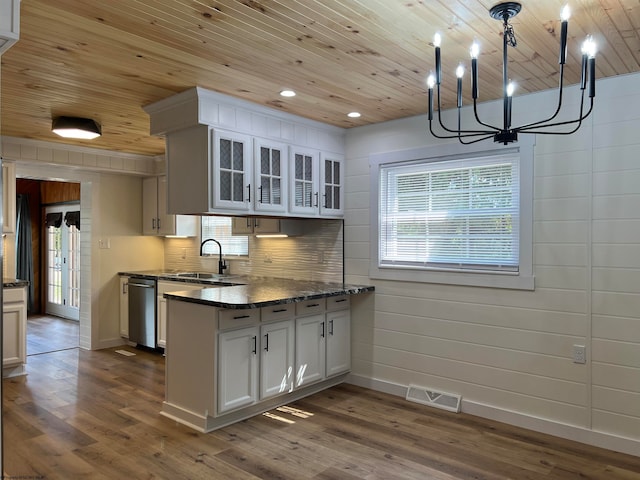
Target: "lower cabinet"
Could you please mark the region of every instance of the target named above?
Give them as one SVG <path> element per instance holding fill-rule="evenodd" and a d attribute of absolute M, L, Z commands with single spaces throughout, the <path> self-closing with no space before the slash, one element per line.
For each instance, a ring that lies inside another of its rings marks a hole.
<path fill-rule="evenodd" d="M 260 399 L 264 399 L 290 392 L 293 387 L 294 349 L 294 321 L 293 319 L 262 325 L 260 329 Z"/>
<path fill-rule="evenodd" d="M 221 332 L 218 337 L 218 413 L 223 413 L 230 410 L 253 404 L 257 399 L 258 369 L 258 345 L 259 327 L 250 327 L 244 329 Z"/>
<path fill-rule="evenodd" d="M 11 377 L 25 374 L 26 354 L 26 325 L 27 309 L 26 305 L 27 297 L 27 287 L 16 287 L 3 289 L 3 377 Z"/>

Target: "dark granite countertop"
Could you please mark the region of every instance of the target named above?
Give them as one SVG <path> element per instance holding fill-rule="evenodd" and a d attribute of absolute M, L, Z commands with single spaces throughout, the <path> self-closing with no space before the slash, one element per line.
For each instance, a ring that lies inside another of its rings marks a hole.
<path fill-rule="evenodd" d="M 286 303 L 293 303 L 312 299 L 343 295 L 351 295 L 374 291 L 374 286 L 356 285 L 276 278 L 258 277 L 235 275 L 213 275 L 213 278 L 200 278 L 177 276 L 182 272 L 162 271 L 145 271 L 141 272 L 120 272 L 120 275 L 127 275 L 131 277 L 176 281 L 209 285 L 217 288 L 206 288 L 199 290 L 168 292 L 163 295 L 167 298 L 207 305 L 220 308 L 235 309 L 248 309 Z"/>
<path fill-rule="evenodd" d="M 25 280 L 10 278 L 3 278 L 3 288 L 15 288 L 27 286 L 29 285 L 29 281 Z"/>

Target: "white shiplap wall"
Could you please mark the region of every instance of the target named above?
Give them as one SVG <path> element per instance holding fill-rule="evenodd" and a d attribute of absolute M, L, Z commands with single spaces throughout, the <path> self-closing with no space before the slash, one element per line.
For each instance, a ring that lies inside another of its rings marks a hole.
<path fill-rule="evenodd" d="M 431 145 L 424 116 L 353 129 L 347 132 L 345 239 L 346 282 L 375 284 L 375 298 L 355 305 L 353 325 L 353 381 L 398 393 L 410 383 L 461 394 L 465 410 L 600 445 L 640 455 L 640 135 L 640 74 L 600 81 L 594 115 L 572 136 L 538 136 L 535 147 L 533 253 L 535 291 L 526 291 L 373 280 L 369 276 L 369 155 Z M 540 118 L 552 108 L 554 94 L 547 92 L 514 99 L 514 109 Z M 572 349 L 574 344 L 587 346 L 587 365 L 572 363 Z"/>

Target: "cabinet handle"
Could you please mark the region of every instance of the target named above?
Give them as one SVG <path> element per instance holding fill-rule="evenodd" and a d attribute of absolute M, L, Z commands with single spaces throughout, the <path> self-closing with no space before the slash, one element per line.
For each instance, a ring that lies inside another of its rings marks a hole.
<path fill-rule="evenodd" d="M 128 287 L 128 282 L 124 283 L 123 282 L 122 288 L 123 286 L 122 290 L 122 293 L 125 294 L 127 293 Z"/>
<path fill-rule="evenodd" d="M 152 220 L 152 230 L 155 230 L 156 228 L 156 220 L 154 217 Z"/>
<path fill-rule="evenodd" d="M 343 299 L 339 299 L 335 301 L 335 303 L 339 303 L 344 302 L 348 299 L 344 298 Z"/>
<path fill-rule="evenodd" d="M 248 200 L 246 201 L 251 202 L 251 186 L 249 183 L 246 188 L 247 188 L 248 192 Z"/>
<path fill-rule="evenodd" d="M 269 339 L 269 335 L 268 333 L 264 335 L 265 339 L 265 345 L 264 350 L 268 352 L 269 351 L 269 347 L 268 343 Z"/>
<path fill-rule="evenodd" d="M 318 203 L 319 193 L 317 192 L 313 195 L 315 195 L 315 202 L 314 207 L 318 207 Z"/>
<path fill-rule="evenodd" d="M 335 321 L 331 320 L 329 322 L 329 335 L 333 336 L 334 334 L 333 324 L 334 322 Z"/>
<path fill-rule="evenodd" d="M 272 310 L 272 313 L 278 313 L 285 312 L 287 311 L 286 307 L 285 309 L 282 309 Z"/>
<path fill-rule="evenodd" d="M 251 217 L 246 217 L 246 226 L 247 228 L 251 228 Z"/>
<path fill-rule="evenodd" d="M 324 203 L 324 207 L 322 208 L 328 208 L 327 205 L 327 195 L 325 192 L 323 195 Z"/>
<path fill-rule="evenodd" d="M 157 220 L 157 227 L 159 231 L 160 229 L 160 222 L 161 224 L 160 219 L 159 217 Z"/>
<path fill-rule="evenodd" d="M 249 315 L 242 315 L 240 316 L 234 316 L 233 318 L 234 320 L 248 318 L 251 316 Z"/>
<path fill-rule="evenodd" d="M 322 327 L 321 333 L 321 337 L 324 338 L 325 336 L 325 322 L 323 322 L 325 321 L 321 322 L 321 329 Z"/>
<path fill-rule="evenodd" d="M 317 303 L 313 304 L 310 304 L 305 307 L 309 308 L 316 307 L 320 305 Z"/>
<path fill-rule="evenodd" d="M 253 348 L 252 352 L 253 354 L 257 354 L 257 336 L 254 336 L 252 337 L 253 341 Z"/>
<path fill-rule="evenodd" d="M 262 198 L 262 194 L 263 188 L 261 184 L 258 189 L 259 189 L 259 203 L 263 203 Z"/>

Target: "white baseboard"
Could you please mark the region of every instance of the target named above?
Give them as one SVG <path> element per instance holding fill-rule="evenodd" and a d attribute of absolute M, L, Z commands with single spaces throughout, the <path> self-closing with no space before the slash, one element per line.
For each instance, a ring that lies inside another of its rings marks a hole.
<path fill-rule="evenodd" d="M 640 457 L 640 440 L 621 437 L 608 433 L 591 430 L 577 426 L 564 424 L 547 419 L 536 417 L 518 412 L 510 411 L 462 398 L 461 412 L 528 429 L 534 431 L 551 435 L 606 449 L 620 452 Z M 402 397 L 406 397 L 407 386 L 397 384 L 350 373 L 345 382 L 358 386 Z"/>
<path fill-rule="evenodd" d="M 98 350 L 115 347 L 124 345 L 128 345 L 129 344 L 128 340 L 121 337 L 105 340 L 100 340 L 96 350 Z"/>

